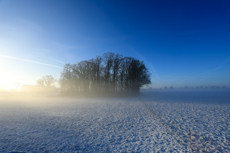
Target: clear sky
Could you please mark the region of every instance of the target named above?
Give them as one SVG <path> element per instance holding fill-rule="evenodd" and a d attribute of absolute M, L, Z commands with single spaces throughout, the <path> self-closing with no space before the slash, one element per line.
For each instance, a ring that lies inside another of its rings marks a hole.
<path fill-rule="evenodd" d="M 155 0 L 146 1 L 122 0 L 64 0 L 60 1 L 56 0 L 0 0 L 0 88 L 9 88 L 22 84 L 35 84 L 38 79 L 45 75 L 51 75 L 59 80 L 64 63 L 74 63 L 92 58 L 97 55 L 101 55 L 106 52 L 120 53 L 124 56 L 130 56 L 144 61 L 144 62 L 151 73 L 152 87 L 174 86 L 221 85 L 230 86 L 230 1 L 204 0 Z"/>

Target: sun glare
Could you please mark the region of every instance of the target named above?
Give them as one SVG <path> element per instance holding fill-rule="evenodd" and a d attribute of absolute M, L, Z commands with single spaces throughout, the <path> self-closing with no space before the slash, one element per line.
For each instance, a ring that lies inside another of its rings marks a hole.
<path fill-rule="evenodd" d="M 0 89 L 7 90 L 17 89 L 17 86 L 15 84 L 16 80 L 14 80 L 15 75 L 11 69 L 5 64 L 1 61 L 0 64 L 0 69 L 1 73 L 0 78 Z"/>

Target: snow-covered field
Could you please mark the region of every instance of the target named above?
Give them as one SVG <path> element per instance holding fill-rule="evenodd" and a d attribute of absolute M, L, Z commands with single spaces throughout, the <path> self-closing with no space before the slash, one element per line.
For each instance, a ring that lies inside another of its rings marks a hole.
<path fill-rule="evenodd" d="M 8 100 L 0 100 L 0 152 L 3 153 L 13 151 L 38 152 L 66 152 L 70 153 L 75 152 L 192 152 L 189 146 L 189 128 L 213 140 L 218 144 L 221 144 L 222 148 L 217 148 L 222 152 L 230 152 L 230 97 L 222 94 L 214 96 L 213 94 L 209 93 L 202 94 L 198 93 L 179 93 L 168 92 L 170 93 L 159 92 L 149 93 L 147 92 L 138 97 L 127 98 L 67 99 L 50 99 L 18 100 L 14 99 Z"/>

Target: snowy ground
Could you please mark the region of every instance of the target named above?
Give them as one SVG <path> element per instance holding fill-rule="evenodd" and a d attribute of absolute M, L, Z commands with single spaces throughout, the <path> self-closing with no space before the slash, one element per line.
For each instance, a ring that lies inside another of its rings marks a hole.
<path fill-rule="evenodd" d="M 159 94 L 156 96 L 149 94 L 143 94 L 139 97 L 127 98 L 97 99 L 62 99 L 56 100 L 50 99 L 23 101 L 16 100 L 6 101 L 1 100 L 0 105 L 0 152 L 18 151 L 33 152 L 127 152 L 191 152 L 189 145 L 189 134 L 188 127 L 199 133 L 209 137 L 220 143 L 230 145 L 230 105 L 228 97 L 218 101 L 225 101 L 225 103 L 203 103 L 199 102 L 199 96 L 197 99 L 189 98 L 193 101 L 185 101 L 186 98 L 181 100 L 174 96 L 174 101 L 169 98 L 164 98 Z M 225 148 L 221 152 L 229 152 L 229 148 Z"/>

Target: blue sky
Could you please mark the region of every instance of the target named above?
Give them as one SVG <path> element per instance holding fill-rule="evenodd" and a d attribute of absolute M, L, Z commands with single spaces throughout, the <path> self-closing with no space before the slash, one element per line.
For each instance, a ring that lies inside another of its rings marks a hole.
<path fill-rule="evenodd" d="M 101 55 L 106 52 L 120 53 L 124 56 L 130 56 L 144 61 L 152 75 L 152 87 L 174 86 L 178 87 L 204 85 L 225 85 L 230 86 L 230 12 L 230 1 L 207 1 L 185 0 L 177 1 L 164 0 L 162 1 L 125 1 L 121 0 L 115 1 L 100 0 L 96 1 L 80 0 L 73 1 L 43 0 L 32 1 L 28 0 L 0 0 L 0 68 L 1 72 L 0 83 L 0 87 L 13 87 L 16 83 L 27 84 L 35 84 L 38 79 L 45 75 L 51 75 L 59 79 L 64 63 L 74 63 L 92 58 L 97 55 Z"/>

